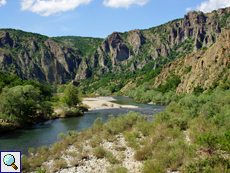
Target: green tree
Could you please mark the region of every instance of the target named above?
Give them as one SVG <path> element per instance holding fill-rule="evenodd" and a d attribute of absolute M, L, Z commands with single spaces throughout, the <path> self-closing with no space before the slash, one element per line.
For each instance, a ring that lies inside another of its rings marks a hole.
<path fill-rule="evenodd" d="M 40 90 L 35 88 L 31 85 L 26 85 L 24 86 L 18 86 L 10 88 L 7 87 L 2 90 L 2 93 L 0 99 L 0 118 L 6 121 L 7 122 L 23 124 L 30 122 L 35 122 L 37 118 L 42 115 L 45 116 L 48 114 L 50 115 L 52 111 L 51 106 L 52 105 L 46 104 L 45 109 L 47 110 L 44 110 L 43 103 L 40 99 Z"/>
<path fill-rule="evenodd" d="M 65 89 L 64 93 L 63 102 L 67 104 L 68 106 L 73 107 L 71 106 L 77 107 L 77 105 L 81 103 L 81 101 L 78 94 L 78 88 L 75 86 L 71 84 L 69 84 Z"/>

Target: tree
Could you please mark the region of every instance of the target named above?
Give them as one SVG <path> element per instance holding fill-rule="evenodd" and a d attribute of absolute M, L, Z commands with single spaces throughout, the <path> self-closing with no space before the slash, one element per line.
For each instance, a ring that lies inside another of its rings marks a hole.
<path fill-rule="evenodd" d="M 77 105 L 81 103 L 81 101 L 78 94 L 78 88 L 75 86 L 71 84 L 69 84 L 65 89 L 64 93 L 63 102 L 67 104 L 70 107 L 75 106 L 73 107 L 77 107 Z"/>
<path fill-rule="evenodd" d="M 199 95 L 202 93 L 203 93 L 204 89 L 199 85 L 198 84 L 195 88 L 194 86 L 193 94 L 198 96 Z"/>
<path fill-rule="evenodd" d="M 46 103 L 44 107 L 43 102 L 40 97 L 40 90 L 35 88 L 31 85 L 26 85 L 24 86 L 18 86 L 10 88 L 7 87 L 3 89 L 1 94 L 0 101 L 0 118 L 6 121 L 7 122 L 23 124 L 36 121 L 37 118 L 42 115 L 43 117 L 51 114 L 52 110 L 51 105 Z"/>

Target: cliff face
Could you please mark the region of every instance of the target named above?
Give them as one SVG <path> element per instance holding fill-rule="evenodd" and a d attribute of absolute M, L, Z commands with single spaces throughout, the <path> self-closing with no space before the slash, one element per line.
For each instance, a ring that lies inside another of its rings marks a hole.
<path fill-rule="evenodd" d="M 121 33 L 114 32 L 104 40 L 95 52 L 95 53 L 91 58 L 91 62 L 95 62 L 95 57 L 98 57 L 98 65 L 93 65 L 92 68 L 101 67 L 98 73 L 102 74 L 101 71 L 106 65 L 113 73 L 118 67 L 121 69 L 135 71 L 135 66 L 139 69 L 143 68 L 148 62 L 154 61 L 156 69 L 159 65 L 161 59 L 168 59 L 168 62 L 177 58 L 183 57 L 189 53 L 195 53 L 202 49 L 208 48 L 214 43 L 224 27 L 230 27 L 230 7 L 225 9 L 220 9 L 207 14 L 193 11 L 184 16 L 184 18 L 172 21 L 157 27 L 144 30 L 134 30 L 129 32 Z M 109 59 L 112 64 L 107 65 Z"/>
<path fill-rule="evenodd" d="M 15 73 L 23 79 L 33 79 L 42 82 L 46 82 L 51 84 L 60 83 L 64 83 L 68 80 L 74 79 L 77 71 L 82 60 L 78 51 L 70 47 L 63 43 L 59 43 L 50 38 L 43 36 L 24 32 L 16 30 L 6 30 L 2 29 L 4 30 L 0 30 L 0 69 L 9 73 Z"/>
<path fill-rule="evenodd" d="M 161 84 L 165 83 L 167 77 L 171 75 L 172 73 L 181 76 L 181 82 L 175 91 L 179 94 L 182 93 L 191 93 L 193 90 L 193 88 L 199 85 L 204 89 L 208 89 L 212 86 L 215 87 L 215 83 L 222 87 L 225 83 L 230 81 L 229 75 L 230 73 L 230 29 L 222 29 L 221 34 L 217 37 L 217 41 L 210 48 L 206 50 L 202 50 L 196 53 L 192 53 L 187 55 L 183 58 L 165 65 L 160 75 L 156 79 L 154 86 L 155 88 Z"/>
<path fill-rule="evenodd" d="M 211 48 L 225 28 L 230 27 L 230 7 L 222 9 L 206 14 L 194 11 L 190 12 L 181 19 L 174 20 L 159 26 L 144 30 L 135 30 L 123 33 L 114 32 L 104 40 L 97 38 L 63 37 L 50 38 L 37 34 L 28 33 L 17 30 L 5 29 L 0 30 L 0 69 L 9 73 L 15 73 L 24 79 L 33 79 L 39 81 L 44 81 L 52 84 L 57 83 L 64 83 L 68 80 L 76 79 L 77 80 L 84 80 L 92 76 L 98 75 L 102 75 L 106 73 L 119 73 L 129 70 L 135 73 L 135 71 L 141 69 L 150 62 L 154 63 L 153 71 L 167 63 L 177 59 L 184 59 L 189 56 L 203 56 L 201 50 Z M 159 80 L 164 78 L 159 76 Z M 155 85 L 156 87 L 159 83 L 158 81 Z"/>

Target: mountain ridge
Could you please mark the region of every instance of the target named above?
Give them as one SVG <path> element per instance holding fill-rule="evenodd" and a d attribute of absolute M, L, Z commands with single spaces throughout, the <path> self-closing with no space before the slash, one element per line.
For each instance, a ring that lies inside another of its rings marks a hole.
<path fill-rule="evenodd" d="M 99 83 L 103 76 L 114 75 L 121 75 L 129 77 L 125 75 L 140 74 L 146 75 L 155 70 L 164 66 L 174 60 L 184 58 L 187 54 L 196 53 L 201 49 L 208 50 L 216 41 L 224 28 L 230 28 L 230 7 L 226 8 L 220 9 L 207 13 L 192 11 L 185 15 L 184 18 L 173 20 L 159 26 L 143 30 L 138 29 L 123 33 L 115 32 L 104 39 L 85 37 L 75 37 L 67 36 L 50 38 L 39 34 L 35 34 L 11 29 L 0 29 L 0 70 L 4 71 L 11 74 L 15 73 L 23 79 L 33 79 L 40 82 L 46 82 L 50 84 L 63 84 L 73 80 L 78 80 L 86 86 L 85 80 L 93 82 Z M 123 83 L 123 86 L 130 82 L 134 78 Z M 92 90 L 97 90 L 99 87 L 91 87 Z M 153 82 L 155 88 L 159 85 Z M 150 79 L 156 77 L 154 74 Z M 88 86 L 87 90 L 91 90 Z"/>

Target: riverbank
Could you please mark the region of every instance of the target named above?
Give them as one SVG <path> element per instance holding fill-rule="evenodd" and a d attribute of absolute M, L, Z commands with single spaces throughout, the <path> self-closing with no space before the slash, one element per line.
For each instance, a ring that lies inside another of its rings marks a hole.
<path fill-rule="evenodd" d="M 92 141 L 92 139 L 88 139 L 83 142 L 80 146 L 76 144 L 71 146 L 67 149 L 61 151 L 60 155 L 60 159 L 51 159 L 45 162 L 43 162 L 41 166 L 43 170 L 46 170 L 46 173 L 58 172 L 61 173 L 75 173 L 73 172 L 82 173 L 96 173 L 100 172 L 104 173 L 109 172 L 119 172 L 120 169 L 120 172 L 139 173 L 141 172 L 141 168 L 143 165 L 143 161 L 137 161 L 134 157 L 135 153 L 134 149 L 128 146 L 123 134 L 121 133 L 113 137 L 113 139 L 107 140 L 103 139 L 99 145 L 95 147 Z M 139 137 L 139 141 L 143 140 L 145 137 L 141 136 L 143 137 Z M 98 153 L 94 152 L 98 149 Z"/>
<path fill-rule="evenodd" d="M 6 123 L 0 119 L 0 135 L 6 132 L 18 129 L 22 129 L 30 126 L 33 125 L 45 122 L 51 120 L 52 120 L 60 118 L 75 117 L 81 116 L 85 113 L 84 112 L 88 111 L 87 106 L 86 106 L 83 105 L 76 108 L 71 108 L 71 109 L 67 107 L 65 108 L 63 107 L 62 109 L 58 108 L 54 108 L 52 115 L 51 115 L 47 117 L 39 117 L 32 122 L 21 125 L 20 124 Z"/>
<path fill-rule="evenodd" d="M 91 108 L 87 109 L 90 111 L 91 110 L 103 109 L 118 108 L 138 108 L 138 106 L 128 105 L 123 105 L 115 103 L 111 103 L 110 101 L 114 101 L 117 100 L 112 97 L 106 97 L 100 96 L 95 98 L 96 97 L 83 98 L 83 99 L 82 103 L 89 106 Z"/>
<path fill-rule="evenodd" d="M 114 119 L 112 119 L 105 124 L 103 124 L 101 117 L 94 121 L 94 125 L 87 129 L 80 132 L 69 132 L 68 135 L 59 135 L 60 141 L 49 147 L 41 147 L 36 150 L 30 149 L 29 156 L 22 156 L 22 172 L 32 172 L 39 169 L 42 173 L 45 169 L 46 173 L 57 172 L 64 173 L 77 172 L 81 173 L 92 172 L 123 172 L 140 173 L 143 165 L 143 161 L 140 157 L 140 155 L 136 153 L 145 143 L 146 139 L 145 132 L 144 134 L 140 128 L 138 131 L 136 124 L 139 123 L 146 123 L 145 116 L 138 113 L 131 112 Z"/>

